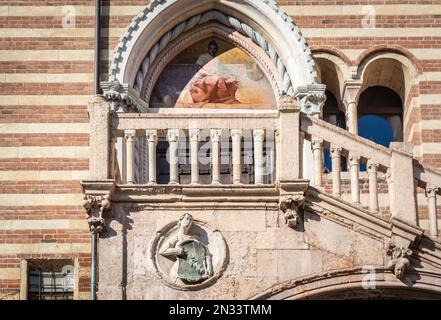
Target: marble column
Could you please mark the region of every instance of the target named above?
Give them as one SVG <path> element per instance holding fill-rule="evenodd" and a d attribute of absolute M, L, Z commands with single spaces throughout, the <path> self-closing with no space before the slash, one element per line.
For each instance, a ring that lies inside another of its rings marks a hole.
<path fill-rule="evenodd" d="M 360 195 L 359 174 L 359 165 L 360 157 L 357 155 L 351 155 L 350 153 L 349 159 L 349 163 L 351 179 L 351 192 L 352 202 L 355 204 L 360 204 Z"/>
<path fill-rule="evenodd" d="M 347 128 L 349 132 L 354 134 L 358 134 L 358 104 L 357 100 L 361 90 L 362 82 L 358 80 L 351 80 L 349 81 L 345 81 L 344 86 L 343 92 L 343 96 L 342 100 L 345 107 L 346 122 Z"/>
<path fill-rule="evenodd" d="M 369 191 L 370 205 L 369 207 L 371 211 L 378 212 L 379 208 L 378 195 L 378 169 L 379 165 L 375 163 L 368 161 L 367 168 L 369 179 Z"/>
<path fill-rule="evenodd" d="M 200 130 L 198 129 L 190 129 L 189 131 L 190 145 L 190 153 L 191 175 L 191 184 L 199 184 L 199 161 L 198 157 L 199 151 L 199 138 Z"/>
<path fill-rule="evenodd" d="M 148 143 L 148 183 L 151 184 L 156 184 L 157 180 L 156 163 L 156 151 L 158 140 L 157 130 L 146 130 L 146 135 Z"/>
<path fill-rule="evenodd" d="M 428 202 L 428 208 L 430 235 L 432 237 L 437 237 L 438 233 L 437 209 L 437 201 L 436 196 L 438 191 L 439 193 L 439 188 L 429 185 L 426 188 L 426 194 Z"/>
<path fill-rule="evenodd" d="M 179 132 L 179 130 L 177 129 L 169 129 L 167 133 L 167 137 L 169 144 L 169 155 L 170 175 L 170 179 L 169 184 L 178 184 L 179 182 L 178 171 L 178 166 L 179 162 L 178 155 Z"/>
<path fill-rule="evenodd" d="M 232 145 L 232 154 L 233 176 L 233 184 L 240 184 L 241 182 L 241 174 L 242 170 L 241 165 L 241 148 L 242 130 L 237 129 L 233 129 L 232 131 L 231 129 Z"/>
<path fill-rule="evenodd" d="M 263 147 L 264 137 L 265 131 L 262 129 L 253 129 L 254 154 L 255 184 L 263 184 Z"/>
<path fill-rule="evenodd" d="M 211 129 L 210 134 L 212 146 L 211 145 L 212 161 L 212 184 L 220 184 L 220 143 L 222 136 L 222 130 L 220 129 Z"/>
<path fill-rule="evenodd" d="M 136 131 L 134 130 L 125 130 L 124 132 L 126 140 L 127 145 L 126 146 L 127 158 L 126 156 L 127 161 L 127 165 L 126 167 L 127 171 L 126 175 L 128 184 L 133 184 L 135 181 L 135 153 L 134 155 L 135 147 L 135 139 Z"/>
<path fill-rule="evenodd" d="M 322 150 L 323 140 L 318 138 L 312 138 L 311 144 L 313 152 L 314 164 L 314 183 L 315 187 L 320 188 L 322 184 L 323 161 L 322 156 Z"/>
<path fill-rule="evenodd" d="M 332 144 L 330 150 L 332 162 L 332 177 L 333 195 L 336 196 L 340 196 L 341 194 L 341 180 L 340 176 L 341 168 L 341 148 L 337 146 L 333 145 Z"/>

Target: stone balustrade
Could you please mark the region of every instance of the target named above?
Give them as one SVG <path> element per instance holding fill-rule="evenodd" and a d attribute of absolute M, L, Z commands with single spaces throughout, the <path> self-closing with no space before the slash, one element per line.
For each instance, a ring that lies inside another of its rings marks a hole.
<path fill-rule="evenodd" d="M 386 148 L 334 126 L 319 119 L 301 115 L 301 132 L 304 139 L 310 142 L 313 159 L 313 177 L 303 177 L 314 181 L 315 187 L 324 191 L 322 187 L 322 175 L 324 171 L 323 156 L 323 150 L 328 148 L 332 162 L 332 171 L 330 175 L 332 180 L 332 194 L 336 197 L 341 197 L 341 179 L 342 173 L 341 163 L 342 157 L 346 158 L 350 178 L 351 192 L 351 201 L 353 205 L 360 206 L 360 165 L 365 165 L 367 173 L 369 188 L 369 210 L 374 213 L 379 212 L 378 174 L 383 173 L 387 178 L 389 205 L 392 216 L 411 223 L 418 226 L 418 220 L 416 200 L 417 195 L 416 186 L 424 188 L 426 192 L 429 223 L 429 232 L 432 237 L 438 237 L 437 204 L 436 194 L 440 194 L 441 178 L 441 173 L 423 167 L 413 158 L 406 145 L 402 143 L 391 143 L 390 148 Z"/>
<path fill-rule="evenodd" d="M 202 163 L 208 164 L 211 178 L 210 184 L 215 185 L 225 184 L 225 180 L 234 185 L 247 184 L 261 185 L 275 182 L 275 131 L 278 112 L 273 111 L 241 112 L 224 112 L 192 114 L 181 112 L 172 111 L 164 114 L 132 114 L 126 113 L 114 114 L 113 119 L 114 137 L 111 148 L 118 149 L 113 153 L 119 155 L 119 161 L 113 161 L 120 166 L 115 172 L 121 172 L 120 179 L 122 183 L 133 184 L 161 184 L 158 180 L 158 156 L 157 151 L 159 142 L 166 143 L 168 151 L 167 156 L 169 175 L 168 184 L 200 184 L 200 168 Z M 246 163 L 252 170 L 249 180 L 243 178 L 243 167 Z M 188 165 L 190 171 L 189 179 L 182 179 L 182 165 Z M 225 179 L 224 175 L 229 175 L 229 179 Z"/>

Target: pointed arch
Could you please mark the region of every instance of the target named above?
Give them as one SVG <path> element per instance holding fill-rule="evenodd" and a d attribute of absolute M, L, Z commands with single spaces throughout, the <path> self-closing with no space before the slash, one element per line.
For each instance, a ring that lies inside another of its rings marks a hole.
<path fill-rule="evenodd" d="M 108 80 L 120 82 L 126 88 L 131 89 L 139 95 L 142 88 L 142 83 L 151 66 L 155 64 L 157 56 L 166 48 L 169 43 L 184 34 L 191 32 L 194 28 L 205 24 L 211 21 L 215 21 L 247 37 L 261 48 L 271 60 L 279 74 L 284 92 L 293 95 L 296 88 L 316 83 L 316 70 L 312 55 L 307 44 L 300 31 L 291 20 L 277 5 L 274 0 L 212 0 L 202 1 L 180 0 L 155 0 L 136 16 L 121 38 L 115 50 Z"/>

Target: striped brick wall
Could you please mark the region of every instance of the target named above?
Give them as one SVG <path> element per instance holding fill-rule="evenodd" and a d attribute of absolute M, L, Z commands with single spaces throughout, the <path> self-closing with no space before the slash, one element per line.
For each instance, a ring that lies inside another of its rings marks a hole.
<path fill-rule="evenodd" d="M 20 285 L 20 259 L 41 257 L 78 258 L 80 266 L 80 297 L 88 298 L 89 285 L 90 245 L 83 211 L 80 206 L 82 198 L 79 181 L 88 177 L 88 121 L 86 103 L 93 90 L 94 6 L 92 0 L 0 0 L 0 297 L 17 298 Z M 422 72 L 412 92 L 405 124 L 406 139 L 415 143 L 414 155 L 428 165 L 441 168 L 441 22 L 441 5 L 439 0 L 312 0 L 278 1 L 301 29 L 313 51 L 326 50 L 342 54 L 350 65 L 357 65 L 361 56 L 372 48 L 404 48 L 413 56 Z M 101 63 L 104 81 L 115 45 L 132 18 L 146 5 L 147 0 L 104 0 Z M 363 29 L 361 23 L 366 5 L 373 5 L 376 12 L 376 29 Z M 66 15 L 66 6 L 73 6 L 76 16 L 74 29 L 63 28 L 62 22 Z M 422 222 L 426 218 L 423 200 L 420 200 Z"/>

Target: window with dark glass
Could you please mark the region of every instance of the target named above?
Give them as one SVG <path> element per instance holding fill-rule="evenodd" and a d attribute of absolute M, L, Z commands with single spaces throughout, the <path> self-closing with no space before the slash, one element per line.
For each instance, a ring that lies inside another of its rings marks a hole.
<path fill-rule="evenodd" d="M 42 259 L 38 260 L 32 260 L 28 261 L 28 300 L 72 300 L 74 291 L 74 264 L 72 260 L 64 259 L 59 260 L 57 259 Z"/>

